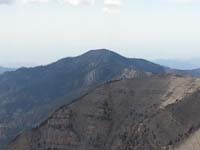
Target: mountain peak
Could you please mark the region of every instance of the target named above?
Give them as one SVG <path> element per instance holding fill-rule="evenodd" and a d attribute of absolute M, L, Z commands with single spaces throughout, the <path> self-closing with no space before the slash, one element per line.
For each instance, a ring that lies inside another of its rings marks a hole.
<path fill-rule="evenodd" d="M 114 54 L 117 55 L 115 54 L 119 55 L 118 54 L 110 50 L 106 49 L 93 49 L 95 50 L 91 50 L 87 52 L 84 54 L 82 55 L 88 55 L 95 56 L 106 55 L 110 55 Z"/>
<path fill-rule="evenodd" d="M 99 60 L 102 62 L 110 60 L 117 60 L 117 61 L 126 59 L 128 59 L 115 52 L 107 49 L 94 49 L 96 50 L 91 50 L 79 56 L 80 57 L 82 57 L 85 61 L 85 59 L 90 60 L 91 60 L 91 59 L 96 61 Z"/>

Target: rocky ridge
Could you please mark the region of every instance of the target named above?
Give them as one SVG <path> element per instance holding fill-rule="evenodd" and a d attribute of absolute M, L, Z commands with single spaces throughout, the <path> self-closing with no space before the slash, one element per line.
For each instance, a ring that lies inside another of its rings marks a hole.
<path fill-rule="evenodd" d="M 166 75 L 160 76 L 151 75 L 142 78 L 137 78 L 126 80 L 113 81 L 106 84 L 85 95 L 68 105 L 63 106 L 56 111 L 45 121 L 42 124 L 35 128 L 18 136 L 9 146 L 9 150 L 83 150 L 167 150 L 172 150 L 181 147 L 184 142 L 191 137 L 200 129 L 199 109 L 200 103 L 200 83 L 199 79 Z M 178 87 L 177 91 L 173 89 Z M 189 88 L 191 92 L 187 92 Z"/>

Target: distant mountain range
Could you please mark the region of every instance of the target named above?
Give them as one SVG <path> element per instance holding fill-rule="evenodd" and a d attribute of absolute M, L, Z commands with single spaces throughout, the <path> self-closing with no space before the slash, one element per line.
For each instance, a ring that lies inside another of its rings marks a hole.
<path fill-rule="evenodd" d="M 17 70 L 13 68 L 8 68 L 0 67 L 0 74 L 3 74 L 5 72 Z"/>
<path fill-rule="evenodd" d="M 189 76 L 196 77 L 200 77 L 200 62 L 199 60 L 199 64 L 197 59 L 189 61 L 190 60 L 186 61 L 172 60 L 159 59 L 161 60 L 155 60 L 154 62 L 159 64 L 163 66 L 165 69 L 166 73 L 176 74 L 178 75 Z"/>
<path fill-rule="evenodd" d="M 140 80 L 154 74 L 160 75 L 171 74 L 191 76 L 200 76 L 199 70 L 194 71 L 190 70 L 178 70 L 167 68 L 143 59 L 130 58 L 126 58 L 116 53 L 105 49 L 100 50 L 93 50 L 76 57 L 70 57 L 62 59 L 54 63 L 44 66 L 40 66 L 32 68 L 21 68 L 12 72 L 7 72 L 1 75 L 0 76 L 0 146 L 4 145 L 18 134 L 24 130 L 37 126 L 47 118 L 49 114 L 62 105 L 71 103 L 74 100 L 96 88 L 101 85 L 114 80 L 136 78 Z"/>
<path fill-rule="evenodd" d="M 183 60 L 175 59 L 159 59 L 152 61 L 154 62 L 161 65 L 170 67 L 171 68 L 183 70 L 190 70 L 198 68 L 200 68 L 200 59 L 196 59 L 198 58 L 194 59 Z"/>

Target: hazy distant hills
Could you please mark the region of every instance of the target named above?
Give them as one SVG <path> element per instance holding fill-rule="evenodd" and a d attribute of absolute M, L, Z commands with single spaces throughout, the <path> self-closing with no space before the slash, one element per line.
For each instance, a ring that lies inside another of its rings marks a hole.
<path fill-rule="evenodd" d="M 181 77 L 169 75 L 152 75 L 142 78 L 137 78 L 126 80 L 122 80 L 108 83 L 100 87 L 78 99 L 69 105 L 63 106 L 56 111 L 45 121 L 42 124 L 35 128 L 18 136 L 10 145 L 9 150 L 199 150 L 200 148 L 199 142 L 200 132 L 200 120 L 199 116 L 200 112 L 200 94 L 199 90 L 200 86 L 200 79 L 198 79 L 187 77 Z"/>
<path fill-rule="evenodd" d="M 74 99 L 94 88 L 97 86 L 114 79 L 127 78 L 131 78 L 135 76 L 146 76 L 145 72 L 149 72 L 147 74 L 164 74 L 166 69 L 161 66 L 142 59 L 129 59 L 107 50 L 93 50 L 95 51 L 90 51 L 80 56 L 71 58 L 65 58 L 49 65 L 32 68 L 22 68 L 12 72 L 7 72 L 0 76 L 0 142 L 4 142 L 13 137 L 22 130 L 28 128 L 32 127 L 38 124 L 49 115 L 50 112 L 59 106 L 70 102 Z"/>
<path fill-rule="evenodd" d="M 195 59 L 182 60 L 176 59 L 159 59 L 152 61 L 158 64 L 172 68 L 175 68 L 181 70 L 190 70 L 198 68 L 200 68 L 200 59 L 195 58 Z"/>
<path fill-rule="evenodd" d="M 153 61 L 163 66 L 164 67 L 165 67 L 167 73 L 177 74 L 180 75 L 196 77 L 200 77 L 200 61 L 197 59 L 191 60 L 193 59 L 186 61 L 177 60 L 167 59 L 161 59 Z"/>
<path fill-rule="evenodd" d="M 167 67 L 166 72 L 179 75 L 185 76 L 200 77 L 200 69 L 185 70 L 172 69 L 168 68 Z"/>
<path fill-rule="evenodd" d="M 10 68 L 0 67 L 0 74 L 1 74 L 5 72 L 17 70 L 13 68 Z"/>

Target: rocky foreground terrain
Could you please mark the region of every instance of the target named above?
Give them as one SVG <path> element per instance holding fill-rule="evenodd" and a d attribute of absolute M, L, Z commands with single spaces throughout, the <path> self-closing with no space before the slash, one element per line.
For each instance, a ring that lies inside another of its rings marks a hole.
<path fill-rule="evenodd" d="M 101 86 L 89 93 L 75 100 L 70 104 L 61 107 L 56 111 L 45 121 L 35 128 L 19 135 L 11 142 L 8 148 L 10 150 L 175 150 L 199 150 L 198 140 L 200 129 L 200 79 L 167 75 L 151 75 L 138 78 L 112 81 Z"/>

